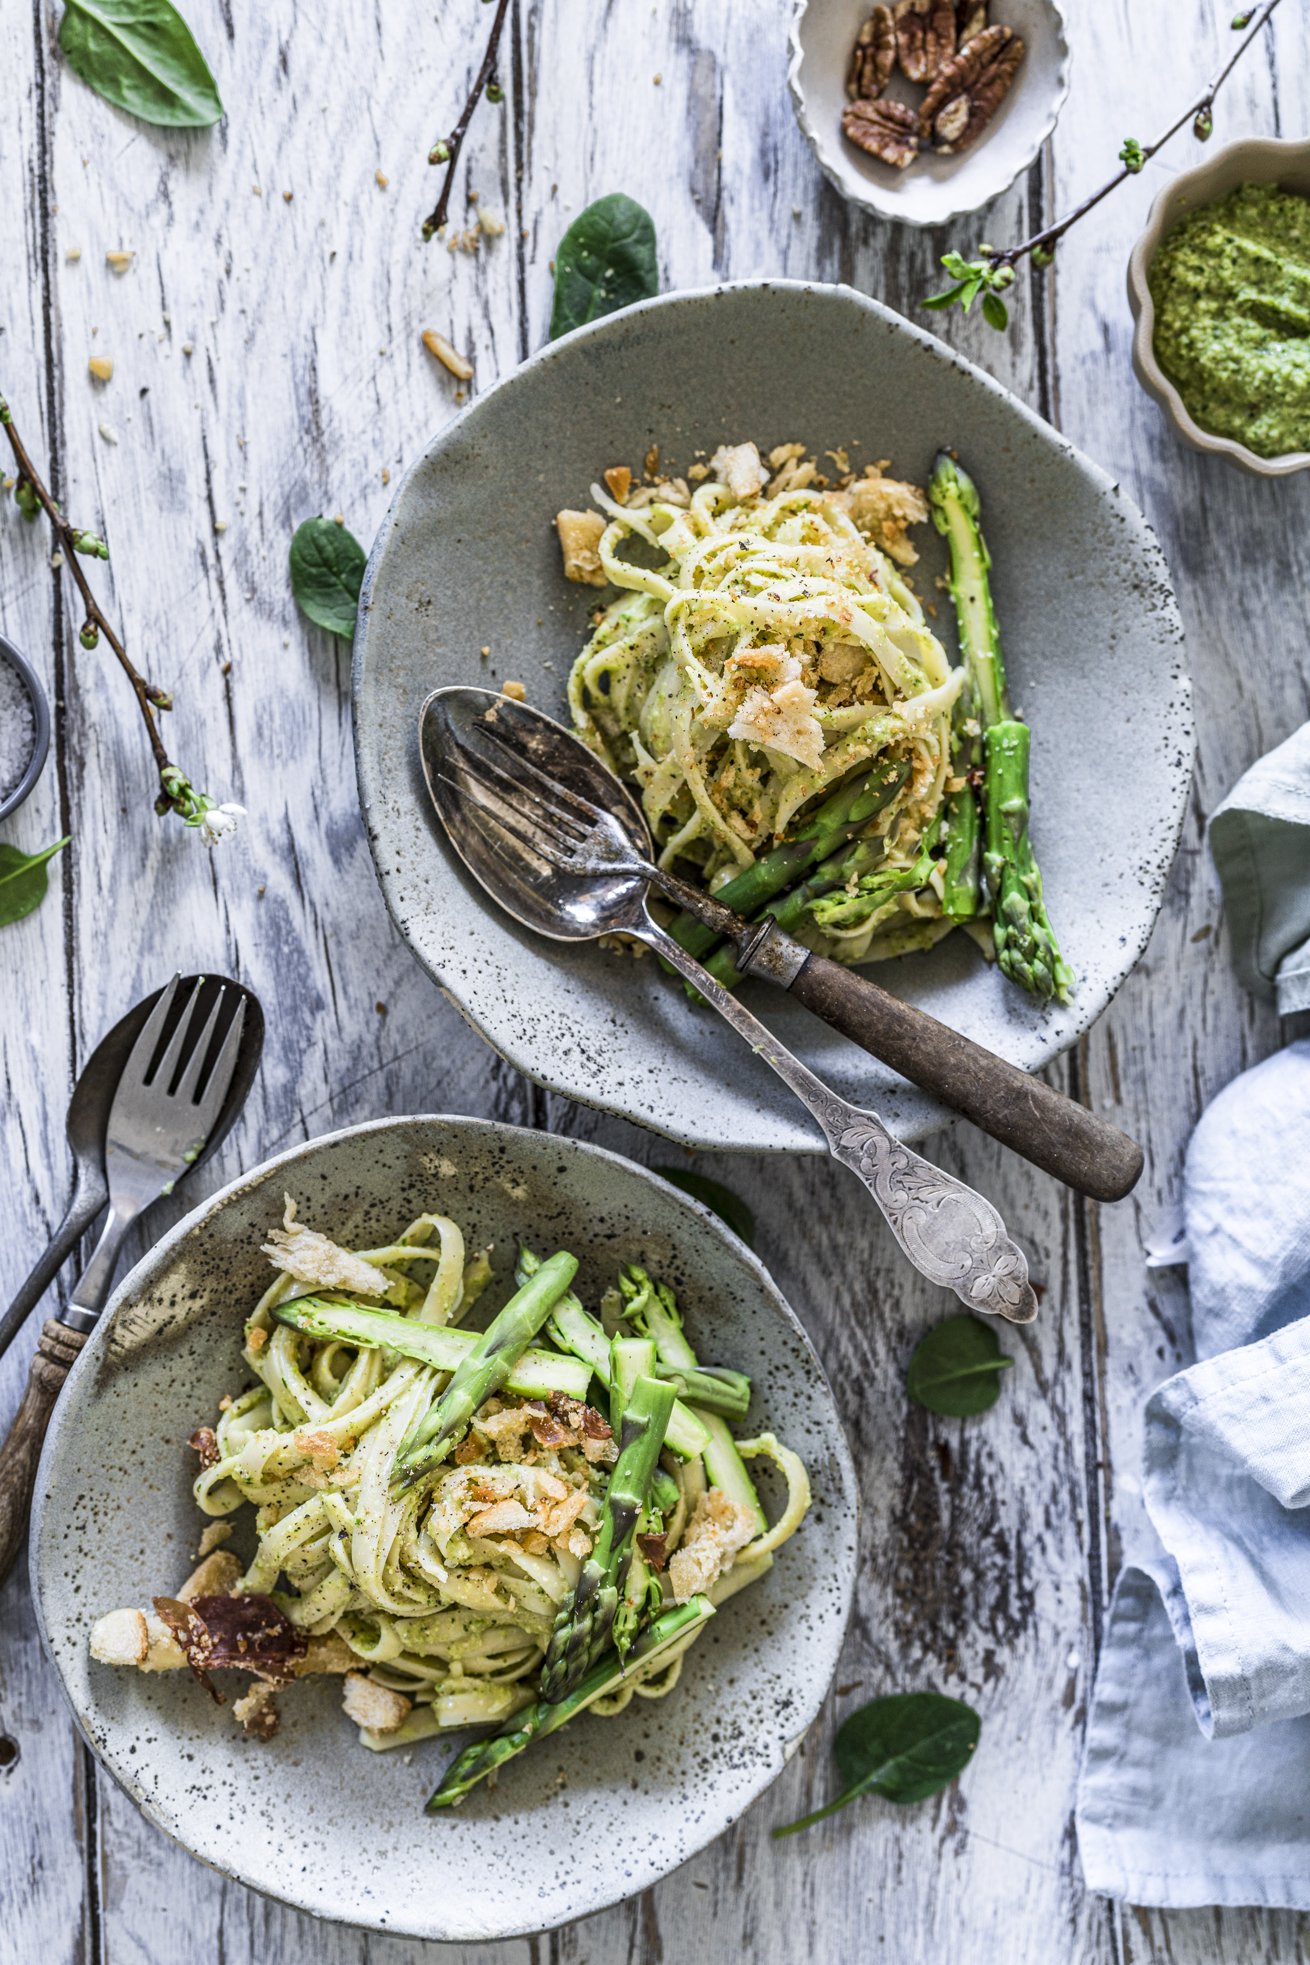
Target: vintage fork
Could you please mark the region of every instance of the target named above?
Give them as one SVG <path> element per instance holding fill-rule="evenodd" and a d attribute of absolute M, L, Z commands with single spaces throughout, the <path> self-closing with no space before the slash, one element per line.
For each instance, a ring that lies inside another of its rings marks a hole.
<path fill-rule="evenodd" d="M 46 1320 L 19 1409 L 0 1454 L 0 1581 L 8 1572 L 23 1538 L 41 1445 L 56 1398 L 109 1296 L 116 1262 L 128 1230 L 148 1207 L 169 1192 L 199 1157 L 225 1103 L 237 1066 L 246 1015 L 246 994 L 238 988 L 236 1007 L 223 1028 L 223 1010 L 231 985 L 220 987 L 207 1016 L 198 1028 L 202 978 L 182 995 L 177 976 L 159 999 L 127 1058 L 107 1121 L 105 1165 L 109 1191 L 108 1213 L 91 1258 L 60 1317 Z M 161 1056 L 157 1057 L 176 1004 L 178 1018 Z"/>
<path fill-rule="evenodd" d="M 1103 1118 L 838 962 L 814 953 L 783 930 L 770 913 L 752 922 L 659 865 L 640 845 L 620 816 L 537 763 L 513 720 L 485 715 L 469 728 L 463 762 L 441 760 L 437 773 L 444 790 L 467 802 L 538 866 L 569 878 L 643 880 L 734 947 L 734 968 L 782 987 L 824 1021 L 1033 1163 L 1091 1198 L 1114 1202 L 1130 1191 L 1142 1169 L 1138 1144 Z M 579 740 L 559 731 L 561 741 L 574 748 Z"/>

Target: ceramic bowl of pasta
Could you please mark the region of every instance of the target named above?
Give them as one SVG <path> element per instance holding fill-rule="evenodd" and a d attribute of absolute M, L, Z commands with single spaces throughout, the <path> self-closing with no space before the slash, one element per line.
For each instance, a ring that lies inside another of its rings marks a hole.
<path fill-rule="evenodd" d="M 386 901 L 418 956 L 502 1054 L 544 1083 L 703 1147 L 819 1151 L 822 1142 L 758 1058 L 726 1038 L 655 962 L 634 962 L 606 947 L 537 940 L 490 905 L 454 863 L 422 784 L 417 718 L 428 692 L 446 683 L 496 683 L 574 727 L 638 796 L 662 864 L 756 920 L 770 916 L 813 950 L 872 970 L 882 984 L 1020 1066 L 1037 1070 L 1073 1042 L 1102 1010 L 1146 943 L 1179 834 L 1191 770 L 1191 720 L 1180 625 L 1165 565 L 1144 520 L 1116 485 L 995 382 L 874 301 L 839 287 L 751 283 L 659 299 L 582 329 L 545 349 L 444 429 L 406 479 L 371 553 L 354 649 L 355 724 L 361 801 Z M 942 1122 L 941 1110 L 779 992 L 749 985 L 752 1006 L 818 1075 L 913 1139 Z M 730 950 L 675 922 L 720 981 L 734 985 Z"/>
<path fill-rule="evenodd" d="M 801 1327 L 756 1259 L 712 1214 L 641 1167 L 574 1141 L 470 1119 L 412 1118 L 361 1126 L 299 1147 L 240 1180 L 188 1216 L 131 1272 L 78 1362 L 54 1413 L 38 1478 L 30 1566 L 41 1629 L 83 1733 L 105 1766 L 155 1824 L 213 1867 L 314 1915 L 424 1939 L 488 1942 L 579 1918 L 651 1885 L 726 1829 L 781 1771 L 822 1703 L 842 1642 L 855 1579 L 856 1479 L 826 1378 Z"/>

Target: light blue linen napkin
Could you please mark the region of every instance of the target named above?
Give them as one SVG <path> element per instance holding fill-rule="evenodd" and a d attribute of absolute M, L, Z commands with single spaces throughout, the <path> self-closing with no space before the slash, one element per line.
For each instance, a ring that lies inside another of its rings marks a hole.
<path fill-rule="evenodd" d="M 1196 1364 L 1163 1383 L 1146 1405 L 1142 1499 L 1155 1539 L 1125 1566 L 1111 1604 L 1089 1722 L 1076 1812 L 1084 1877 L 1092 1890 L 1152 1906 L 1248 1905 L 1310 1909 L 1310 1044 L 1293 1044 L 1231 1083 L 1202 1116 L 1187 1151 L 1183 1199 Z M 1247 774 L 1211 822 L 1237 971 L 1250 988 L 1275 999 L 1284 1015 L 1310 1006 L 1310 729 L 1309 724 Z"/>

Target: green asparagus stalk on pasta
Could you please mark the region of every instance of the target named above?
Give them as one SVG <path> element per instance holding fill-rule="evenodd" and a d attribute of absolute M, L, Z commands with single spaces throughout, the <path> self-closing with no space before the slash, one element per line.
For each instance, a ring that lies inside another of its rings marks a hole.
<path fill-rule="evenodd" d="M 955 607 L 961 649 L 968 671 L 982 732 L 984 770 L 982 864 L 991 905 L 997 960 L 1002 971 L 1041 1000 L 1067 1000 L 1075 977 L 1059 950 L 1049 919 L 1029 827 L 1029 729 L 1012 711 L 989 577 L 990 557 L 981 528 L 979 492 L 954 458 L 942 451 L 935 462 L 928 493 L 934 524 L 947 541 L 950 557 L 950 587 Z"/>
<path fill-rule="evenodd" d="M 643 1375 L 636 1380 L 624 1408 L 618 1458 L 610 1472 L 599 1530 L 591 1551 L 585 1560 L 574 1591 L 557 1616 L 542 1668 L 540 1686 L 543 1698 L 556 1704 L 572 1692 L 602 1651 L 612 1643 L 612 1629 L 639 1517 L 646 1505 L 675 1396 L 672 1385 Z"/>
<path fill-rule="evenodd" d="M 926 886 L 933 870 L 939 827 L 935 820 L 921 840 L 915 859 L 908 867 L 892 870 L 881 869 L 860 879 L 852 890 L 842 890 L 816 900 L 808 910 L 816 926 L 825 930 L 869 921 L 884 907 L 903 893 L 916 891 Z"/>
<path fill-rule="evenodd" d="M 600 1323 L 588 1313 L 574 1292 L 568 1291 L 556 1303 L 548 1321 L 547 1332 L 561 1349 L 588 1366 L 590 1374 L 598 1378 L 608 1394 L 612 1389 L 611 1341 Z M 698 1457 L 708 1440 L 705 1426 L 681 1398 L 675 1404 L 667 1429 L 666 1444 L 682 1461 Z M 516 1278 L 521 1284 L 537 1272 L 541 1260 L 530 1250 L 522 1247 L 516 1266 Z"/>
<path fill-rule="evenodd" d="M 624 1319 L 640 1334 L 654 1339 L 659 1365 L 681 1373 L 700 1370 L 699 1361 L 686 1335 L 673 1292 L 634 1263 L 619 1277 Z M 752 1511 L 762 1533 L 767 1523 L 756 1491 L 723 1415 L 701 1408 L 693 1408 L 708 1437 L 702 1453 L 707 1480 Z"/>
<path fill-rule="evenodd" d="M 715 1612 L 704 1596 L 692 1596 L 687 1603 L 666 1609 L 634 1642 L 625 1665 L 612 1650 L 604 1653 L 564 1699 L 554 1702 L 542 1699 L 518 1715 L 496 1736 L 471 1744 L 454 1760 L 426 1805 L 429 1813 L 458 1804 L 482 1780 L 539 1739 L 546 1738 L 604 1696 L 617 1690 L 635 1667 L 653 1662 L 663 1653 L 695 1633 Z"/>
<path fill-rule="evenodd" d="M 638 1517 L 611 1626 L 612 1640 L 621 1660 L 626 1658 L 640 1629 L 663 1607 L 663 1589 L 640 1544 L 640 1536 L 662 1533 L 663 1517 L 654 1492 L 663 1472 L 657 1467 L 652 1472 L 646 1501 Z M 654 1342 L 647 1338 L 618 1335 L 611 1340 L 612 1371 L 610 1421 L 616 1437 L 621 1439 L 624 1414 L 638 1378 L 656 1376 L 656 1355 Z"/>
<path fill-rule="evenodd" d="M 514 1365 L 543 1326 L 560 1297 L 566 1293 L 578 1266 L 576 1258 L 563 1250 L 547 1258 L 498 1313 L 454 1373 L 439 1397 L 401 1443 L 393 1472 L 396 1482 L 410 1486 L 438 1466 L 463 1439 L 477 1409 L 504 1386 Z"/>
<path fill-rule="evenodd" d="M 307 1296 L 276 1305 L 272 1313 L 279 1322 L 313 1338 L 390 1351 L 445 1372 L 455 1373 L 479 1345 L 478 1334 L 454 1327 L 426 1324 L 394 1312 Z M 524 1398 L 541 1398 L 554 1391 L 584 1400 L 592 1374 L 584 1362 L 571 1355 L 562 1356 L 543 1349 L 525 1349 L 514 1362 L 505 1381 L 505 1389 Z"/>
<path fill-rule="evenodd" d="M 942 911 L 951 921 L 964 922 L 976 918 L 982 905 L 981 874 L 981 826 L 975 780 L 981 777 L 982 751 L 974 686 L 966 677 L 953 709 L 951 763 L 954 788 L 948 792 L 945 810 L 945 852 L 943 862 Z"/>
<path fill-rule="evenodd" d="M 866 772 L 850 775 L 820 806 L 800 823 L 793 837 L 777 844 L 715 890 L 715 898 L 748 918 L 754 918 L 771 899 L 794 886 L 808 871 L 862 831 L 892 801 L 905 781 L 906 765 L 899 760 L 881 759 Z M 676 916 L 669 932 L 689 953 L 702 958 L 718 940 L 716 932 L 685 911 Z"/>
<path fill-rule="evenodd" d="M 875 872 L 885 856 L 887 842 L 884 836 L 865 834 L 843 844 L 784 893 L 771 901 L 754 917 L 759 923 L 771 917 L 785 933 L 794 933 L 807 922 L 812 901 Z M 734 960 L 735 950 L 725 941 L 704 958 L 704 966 L 725 988 L 734 989 L 742 978 Z"/>

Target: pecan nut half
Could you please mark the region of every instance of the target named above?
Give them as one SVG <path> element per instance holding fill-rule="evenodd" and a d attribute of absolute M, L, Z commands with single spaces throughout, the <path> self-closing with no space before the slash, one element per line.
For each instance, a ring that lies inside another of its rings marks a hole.
<path fill-rule="evenodd" d="M 955 153 L 971 145 L 985 129 L 1011 87 L 1025 51 L 1024 43 L 1009 27 L 994 24 L 973 38 L 943 69 L 930 86 L 919 108 L 920 137 L 942 153 Z"/>
<path fill-rule="evenodd" d="M 872 100 L 881 95 L 889 82 L 896 62 L 897 38 L 891 7 L 877 4 L 860 28 L 853 51 L 846 85 L 848 98 Z"/>
<path fill-rule="evenodd" d="M 921 146 L 915 113 L 905 105 L 890 97 L 874 101 L 860 100 L 847 105 L 842 114 L 842 129 L 847 138 L 863 150 L 897 169 L 905 169 L 913 160 Z"/>
<path fill-rule="evenodd" d="M 930 83 L 956 53 L 956 21 L 955 0 L 895 0 L 894 14 L 899 64 L 907 79 L 922 84 Z"/>
<path fill-rule="evenodd" d="M 956 0 L 956 45 L 958 50 L 984 30 L 988 24 L 988 0 Z"/>

